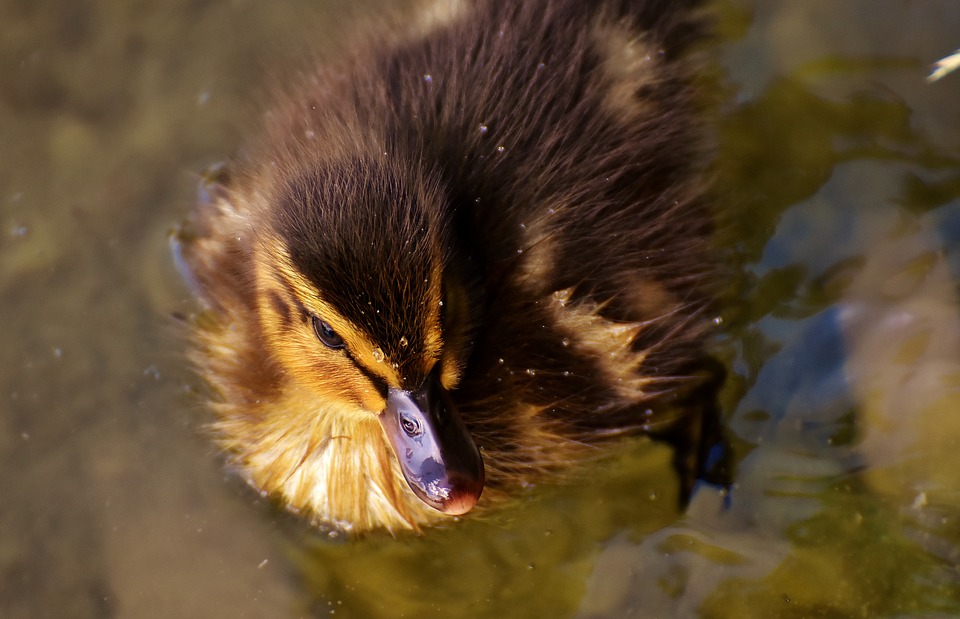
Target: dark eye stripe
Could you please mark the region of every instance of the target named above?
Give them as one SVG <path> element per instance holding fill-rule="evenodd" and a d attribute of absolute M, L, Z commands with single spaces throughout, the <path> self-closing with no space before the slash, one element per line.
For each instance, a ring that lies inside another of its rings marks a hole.
<path fill-rule="evenodd" d="M 280 318 L 282 326 L 285 329 L 289 328 L 291 324 L 292 318 L 291 308 L 276 291 L 270 291 L 268 297 L 269 301 L 275 312 Z"/>
<path fill-rule="evenodd" d="M 356 360 L 350 352 L 351 351 L 345 349 L 346 354 L 362 374 L 370 381 L 381 396 L 386 400 L 388 388 L 386 380 L 372 372 Z"/>
<path fill-rule="evenodd" d="M 296 296 L 292 297 L 295 308 L 299 314 L 301 321 L 306 321 L 311 319 L 312 315 L 302 303 L 295 297 Z"/>
<path fill-rule="evenodd" d="M 342 350 L 360 372 L 371 382 L 374 387 L 383 398 L 387 397 L 388 386 L 386 380 L 372 372 L 363 365 L 350 353 L 341 337 L 335 333 L 328 323 L 316 316 L 312 316 L 312 323 L 316 336 L 323 344 L 332 349 L 337 350 Z"/>

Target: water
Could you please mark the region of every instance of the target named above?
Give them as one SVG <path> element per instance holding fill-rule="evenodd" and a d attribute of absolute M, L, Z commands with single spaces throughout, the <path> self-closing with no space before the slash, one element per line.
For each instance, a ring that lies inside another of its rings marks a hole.
<path fill-rule="evenodd" d="M 732 372 L 722 397 L 738 470 L 731 493 L 703 486 L 680 515 L 666 448 L 628 443 L 557 482 L 527 489 L 514 505 L 417 537 L 332 538 L 280 513 L 231 476 L 207 439 L 175 314 L 190 311 L 189 295 L 171 262 L 165 236 L 193 201 L 199 173 L 243 146 L 245 129 L 258 121 L 261 84 L 309 46 L 328 54 L 377 7 L 343 2 L 221 3 L 69 3 L 0 0 L 0 334 L 0 617 L 338 616 L 342 617 L 901 616 L 960 615 L 960 293 L 960 73 L 926 85 L 927 65 L 960 47 L 960 6 L 954 0 L 811 2 L 724 1 L 718 7 L 722 40 L 713 57 L 723 95 L 718 133 L 717 189 L 730 282 L 721 318 L 726 335 L 716 349 Z"/>

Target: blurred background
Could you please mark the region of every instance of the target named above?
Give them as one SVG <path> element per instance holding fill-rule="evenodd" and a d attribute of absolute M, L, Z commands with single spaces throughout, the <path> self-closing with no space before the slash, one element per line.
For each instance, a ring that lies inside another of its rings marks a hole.
<path fill-rule="evenodd" d="M 376 535 L 353 542 L 301 526 L 235 479 L 205 435 L 206 415 L 183 357 L 184 337 L 175 315 L 189 313 L 192 303 L 172 264 L 166 237 L 192 205 L 201 171 L 241 150 L 263 113 L 266 85 L 312 54 L 333 58 L 352 30 L 363 29 L 390 4 L 383 0 L 188 1 L 0 0 L 0 617 L 571 617 L 674 616 L 864 617 L 960 615 L 960 463 L 960 72 L 927 84 L 929 65 L 960 47 L 960 5 L 954 0 L 720 1 L 715 4 L 720 41 L 707 47 L 707 79 L 718 93 L 716 192 L 727 281 L 718 354 L 731 371 L 722 398 L 737 471 L 731 490 L 699 487 L 688 510 L 680 514 L 667 448 L 630 440 L 567 479 L 530 488 L 515 504 L 418 537 Z"/>

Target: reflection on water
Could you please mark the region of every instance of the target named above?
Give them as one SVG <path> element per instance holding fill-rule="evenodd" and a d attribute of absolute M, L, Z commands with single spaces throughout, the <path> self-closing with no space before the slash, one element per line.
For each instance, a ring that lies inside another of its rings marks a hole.
<path fill-rule="evenodd" d="M 732 372 L 723 397 L 739 469 L 730 496 L 702 487 L 685 514 L 678 514 L 667 449 L 640 441 L 625 445 L 560 482 L 532 489 L 513 506 L 416 537 L 346 540 L 307 530 L 254 496 L 228 473 L 208 443 L 173 315 L 192 307 L 167 255 L 166 232 L 189 208 L 198 172 L 241 147 L 273 68 L 311 46 L 329 54 L 345 34 L 342 27 L 373 9 L 348 2 L 214 3 L 183 1 L 139 4 L 0 1 L 0 293 L 5 338 L 0 357 L 0 616 L 517 616 L 879 616 L 960 613 L 960 327 L 957 283 L 960 269 L 960 74 L 926 85 L 928 65 L 957 48 L 960 6 L 953 1 L 852 0 L 844 3 L 771 3 L 726 0 L 718 8 L 724 40 L 718 55 L 727 91 L 719 130 L 718 190 L 731 283 L 723 316 L 728 332 L 717 348 Z"/>

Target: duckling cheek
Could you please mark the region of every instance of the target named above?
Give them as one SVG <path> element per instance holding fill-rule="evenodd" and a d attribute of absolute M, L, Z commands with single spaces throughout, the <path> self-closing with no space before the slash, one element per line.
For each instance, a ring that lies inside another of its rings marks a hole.
<path fill-rule="evenodd" d="M 457 412 L 437 389 L 442 389 L 438 385 L 432 389 L 425 388 L 414 392 L 391 389 L 388 394 L 387 405 L 380 415 L 381 424 L 395 453 L 406 481 L 416 496 L 426 504 L 442 512 L 453 515 L 464 514 L 475 505 L 483 489 L 484 479 L 483 465 L 478 450 Z M 427 395 L 431 390 L 434 397 Z"/>

